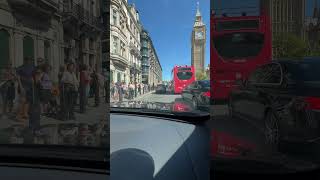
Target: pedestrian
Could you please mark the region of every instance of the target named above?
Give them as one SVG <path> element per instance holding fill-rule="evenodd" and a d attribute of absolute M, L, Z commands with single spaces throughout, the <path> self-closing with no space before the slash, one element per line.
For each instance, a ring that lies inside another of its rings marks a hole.
<path fill-rule="evenodd" d="M 74 70 L 74 63 L 70 63 L 67 65 L 67 69 L 63 74 L 61 81 L 63 85 L 64 91 L 64 101 L 66 113 L 65 115 L 66 115 L 65 119 L 68 120 L 74 120 L 76 119 L 74 113 L 74 103 L 75 93 L 77 93 L 77 91 L 79 83 L 76 77 Z"/>
<path fill-rule="evenodd" d="M 138 92 L 140 96 L 141 94 L 141 84 L 139 82 L 138 87 Z"/>
<path fill-rule="evenodd" d="M 65 108 L 64 99 L 65 95 L 64 88 L 63 84 L 61 80 L 66 68 L 65 65 L 61 65 L 59 68 L 58 76 L 58 80 L 59 94 L 59 103 L 60 111 L 59 115 L 60 117 L 58 118 L 64 118 L 62 117 L 65 113 L 65 109 L 64 106 Z"/>
<path fill-rule="evenodd" d="M 117 89 L 118 87 L 119 101 L 120 102 L 124 101 L 123 100 L 123 89 L 120 82 L 118 82 Z"/>
<path fill-rule="evenodd" d="M 40 96 L 41 106 L 41 112 L 46 115 L 48 115 L 48 112 L 49 102 L 52 95 L 51 93 L 52 85 L 52 81 L 49 75 L 49 74 L 51 70 L 51 66 L 48 64 L 44 64 L 42 67 L 42 73 L 40 82 L 41 86 L 41 92 Z"/>
<path fill-rule="evenodd" d="M 86 107 L 88 104 L 88 100 L 90 84 L 91 78 L 88 71 L 87 64 L 86 66 L 85 64 L 81 66 L 80 77 L 80 111 L 81 113 L 85 113 L 86 109 Z"/>
<path fill-rule="evenodd" d="M 18 67 L 17 72 L 19 85 L 18 87 L 18 91 L 20 98 L 20 106 L 17 115 L 17 120 L 22 122 L 26 122 L 29 118 L 29 111 L 30 103 L 32 102 L 33 98 L 33 74 L 35 70 L 35 68 L 33 60 L 31 57 L 24 57 L 24 62 L 22 66 Z"/>
<path fill-rule="evenodd" d="M 112 80 L 110 87 L 110 96 L 112 101 L 114 101 L 115 95 L 115 85 L 113 81 Z"/>
<path fill-rule="evenodd" d="M 0 89 L 3 103 L 2 106 L 2 118 L 5 118 L 7 113 L 11 113 L 13 109 L 13 107 L 15 96 L 16 87 L 15 89 L 15 83 L 17 79 L 16 75 L 13 68 L 11 64 L 7 64 L 9 65 L 5 68 L 3 76 L 4 77 L 3 82 Z"/>
<path fill-rule="evenodd" d="M 32 74 L 32 98 L 30 102 L 29 115 L 29 127 L 31 131 L 33 134 L 37 131 L 39 130 L 40 126 L 41 108 L 40 102 L 41 86 L 41 81 L 42 73 L 41 66 L 38 66 L 34 71 Z"/>

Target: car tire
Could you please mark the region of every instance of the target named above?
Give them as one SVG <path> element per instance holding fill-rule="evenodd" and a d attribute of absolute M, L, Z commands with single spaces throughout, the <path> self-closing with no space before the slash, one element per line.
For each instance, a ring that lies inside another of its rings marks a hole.
<path fill-rule="evenodd" d="M 279 121 L 274 111 L 270 110 L 266 113 L 266 114 L 264 122 L 264 133 L 265 143 L 267 146 L 267 147 L 271 152 L 272 153 L 277 152 L 279 147 L 280 141 L 280 128 Z"/>
<path fill-rule="evenodd" d="M 198 108 L 198 103 L 196 98 L 194 96 L 192 99 L 192 105 L 195 110 L 199 109 Z"/>

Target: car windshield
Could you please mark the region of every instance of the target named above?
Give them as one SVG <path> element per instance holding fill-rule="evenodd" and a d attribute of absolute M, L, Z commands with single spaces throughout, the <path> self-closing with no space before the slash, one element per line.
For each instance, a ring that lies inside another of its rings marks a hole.
<path fill-rule="evenodd" d="M 241 58 L 254 57 L 258 55 L 261 51 L 263 47 L 264 43 L 264 35 L 259 33 L 253 32 L 240 32 L 236 33 L 229 33 L 217 36 L 212 39 L 215 48 L 219 54 L 221 56 L 226 59 L 237 59 Z"/>
<path fill-rule="evenodd" d="M 209 23 L 209 19 L 205 18 L 200 21 L 184 17 L 167 21 L 161 16 L 154 16 L 149 9 L 154 8 L 154 4 L 147 3 L 142 0 L 130 0 L 123 2 L 130 9 L 123 10 L 113 9 L 110 12 L 111 20 L 110 25 L 111 29 L 110 50 L 110 106 L 115 110 L 129 111 L 136 110 L 136 112 L 154 112 L 155 115 L 165 112 L 170 113 L 189 111 L 200 116 L 203 112 L 208 113 L 209 101 L 208 94 L 204 94 L 203 97 L 191 98 L 183 92 L 189 85 L 198 80 L 208 80 L 203 84 L 208 88 L 207 82 L 209 82 L 209 51 L 204 51 L 204 49 L 209 47 L 209 37 L 206 28 Z M 181 27 L 171 28 L 176 24 L 181 24 L 182 22 L 191 29 L 187 32 L 181 33 Z M 175 9 L 168 10 L 159 0 L 159 8 L 168 13 L 176 13 Z M 193 10 L 196 6 L 196 4 L 188 6 L 188 10 L 181 12 L 183 14 Z M 127 11 L 134 12 L 131 16 L 122 13 Z M 200 29 L 193 26 L 196 23 L 202 24 Z M 192 42 L 186 41 L 189 37 L 192 32 Z M 169 4 L 178 4 L 183 2 L 179 0 L 179 3 L 175 2 L 169 2 Z M 180 46 L 183 44 L 190 44 L 190 49 L 186 46 Z M 169 36 L 165 36 L 163 32 L 167 32 Z M 148 109 L 148 111 L 141 111 L 141 109 Z M 196 18 L 196 11 L 193 16 Z M 125 20 L 128 19 L 129 25 Z M 206 2 L 208 6 L 210 2 Z M 155 106 L 150 104 L 158 104 Z"/>
<path fill-rule="evenodd" d="M 208 80 L 206 81 L 199 81 L 199 83 L 202 87 L 206 88 L 210 88 L 210 81 Z"/>
<path fill-rule="evenodd" d="M 101 48 L 106 48 L 107 36 L 102 36 L 106 31 L 104 27 L 108 27 L 107 21 L 102 21 L 102 17 L 107 20 L 107 11 L 101 11 L 108 8 L 106 3 L 102 8 L 100 0 L 90 0 L 90 7 L 96 11 L 89 11 L 89 6 L 76 1 L 63 1 L 66 3 L 57 3 L 61 1 L 13 1 L 9 0 L 0 3 L 1 12 L 6 9 L 4 13 L 0 13 L 0 122 L 0 152 L 4 146 L 21 149 L 33 147 L 32 154 L 15 154 L 20 157 L 39 156 L 44 153 L 37 153 L 45 147 L 58 154 L 60 146 L 65 148 L 62 154 L 64 159 L 74 158 L 70 156 L 69 148 L 78 149 L 78 153 L 73 154 L 76 158 L 93 160 L 90 158 L 101 153 L 96 152 L 90 157 L 85 157 L 88 149 L 99 151 L 108 147 L 109 141 L 107 130 L 107 90 L 106 86 L 107 80 L 105 75 L 107 68 L 106 50 Z M 104 162 L 106 156 L 102 155 L 98 161 Z M 78 14 L 73 16 L 76 9 Z M 81 28 L 75 24 L 82 24 Z M 11 33 L 18 30 L 20 33 Z M 101 42 L 105 43 L 101 47 Z M 48 158 L 51 154 L 46 154 Z"/>

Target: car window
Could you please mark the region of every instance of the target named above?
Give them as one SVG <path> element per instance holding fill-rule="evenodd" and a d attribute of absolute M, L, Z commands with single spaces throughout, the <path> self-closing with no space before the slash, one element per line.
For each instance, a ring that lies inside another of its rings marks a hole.
<path fill-rule="evenodd" d="M 249 84 L 276 84 L 281 83 L 281 78 L 282 74 L 281 71 L 281 67 L 279 64 L 273 63 L 271 64 L 265 65 L 258 68 L 252 73 L 248 80 Z"/>

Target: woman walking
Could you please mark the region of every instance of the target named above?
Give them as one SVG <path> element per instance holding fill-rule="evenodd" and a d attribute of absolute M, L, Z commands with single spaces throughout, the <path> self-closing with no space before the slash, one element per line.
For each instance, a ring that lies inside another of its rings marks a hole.
<path fill-rule="evenodd" d="M 45 64 L 44 66 L 43 64 L 42 71 L 43 71 L 40 82 L 41 86 L 40 98 L 41 106 L 41 110 L 42 114 L 43 114 L 47 115 L 48 111 L 49 103 L 50 99 L 52 96 L 51 92 L 52 86 L 52 82 L 50 77 L 49 74 L 51 70 L 51 66 L 49 64 Z"/>

